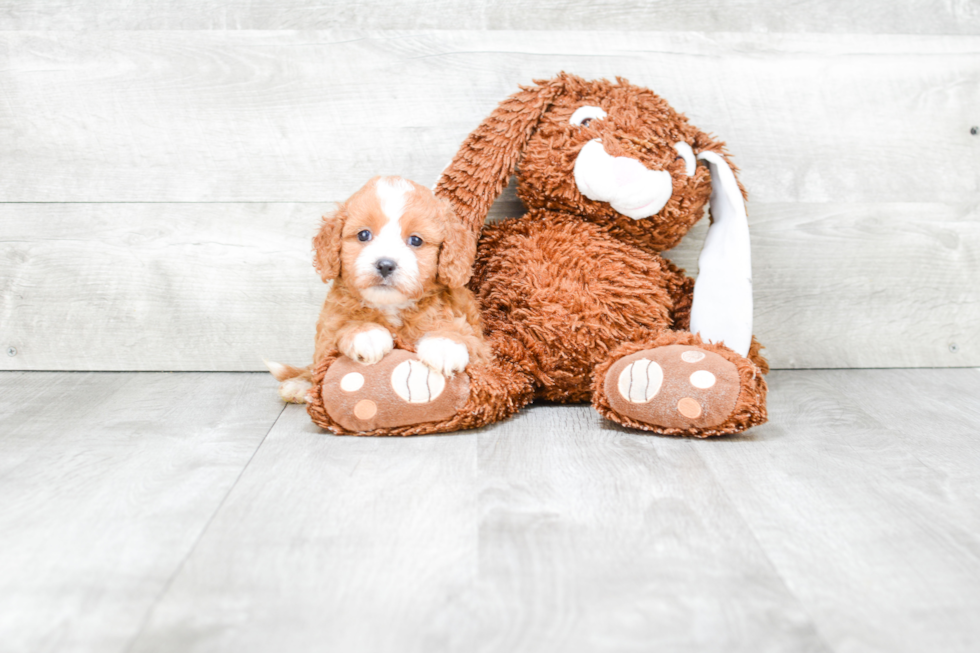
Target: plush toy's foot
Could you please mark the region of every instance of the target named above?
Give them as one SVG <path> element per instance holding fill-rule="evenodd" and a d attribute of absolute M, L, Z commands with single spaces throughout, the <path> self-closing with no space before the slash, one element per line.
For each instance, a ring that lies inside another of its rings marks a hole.
<path fill-rule="evenodd" d="M 376 364 L 366 365 L 341 356 L 332 363 L 323 378 L 321 393 L 324 408 L 332 420 L 348 431 L 358 433 L 446 420 L 454 415 L 466 404 L 470 390 L 469 377 L 464 372 L 448 378 L 423 364 L 414 353 L 403 350 L 393 350 Z"/>
<path fill-rule="evenodd" d="M 753 363 L 724 347 L 702 343 L 688 335 L 689 344 L 671 344 L 634 351 L 616 360 L 604 372 L 600 383 L 598 378 L 594 401 L 595 407 L 605 416 L 624 425 L 671 435 L 688 435 L 702 437 L 739 432 L 766 420 L 765 401 L 766 386 L 759 370 Z"/>

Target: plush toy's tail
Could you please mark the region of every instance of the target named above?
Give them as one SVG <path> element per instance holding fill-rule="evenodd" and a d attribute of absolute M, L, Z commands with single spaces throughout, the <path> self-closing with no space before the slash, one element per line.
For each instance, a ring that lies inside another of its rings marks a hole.
<path fill-rule="evenodd" d="M 279 391 L 280 397 L 288 403 L 306 403 L 306 394 L 312 387 L 312 374 L 309 367 L 301 368 L 270 361 L 263 361 L 272 375 L 280 382 Z"/>

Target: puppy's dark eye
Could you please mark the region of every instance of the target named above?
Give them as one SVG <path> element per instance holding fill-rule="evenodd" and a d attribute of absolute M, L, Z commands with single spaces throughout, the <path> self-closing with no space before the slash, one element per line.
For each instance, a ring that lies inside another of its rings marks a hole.
<path fill-rule="evenodd" d="M 423 239 L 416 235 L 411 235 L 408 239 L 408 244 L 413 247 L 420 247 L 423 243 Z"/>
<path fill-rule="evenodd" d="M 587 126 L 592 122 L 592 118 L 584 118 L 580 124 L 583 128 Z"/>
<path fill-rule="evenodd" d="M 370 241 L 372 238 L 372 234 L 369 230 L 365 229 L 365 230 L 360 231 L 357 235 L 359 241 L 364 242 Z"/>

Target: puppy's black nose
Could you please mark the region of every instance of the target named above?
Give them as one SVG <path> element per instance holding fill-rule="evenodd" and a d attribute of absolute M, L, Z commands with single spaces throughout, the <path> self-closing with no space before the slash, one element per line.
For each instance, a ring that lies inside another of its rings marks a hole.
<path fill-rule="evenodd" d="M 397 264 L 393 260 L 385 258 L 386 259 L 379 259 L 375 265 L 382 278 L 387 278 L 397 268 Z"/>

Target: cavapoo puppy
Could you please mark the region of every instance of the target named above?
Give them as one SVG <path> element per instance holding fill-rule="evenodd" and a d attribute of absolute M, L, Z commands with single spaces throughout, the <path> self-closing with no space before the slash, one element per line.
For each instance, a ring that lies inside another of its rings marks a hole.
<path fill-rule="evenodd" d="M 466 288 L 477 248 L 474 233 L 459 223 L 447 201 L 436 198 L 429 189 L 401 177 L 375 177 L 323 220 L 320 230 L 314 241 L 314 264 L 324 282 L 333 282 L 317 322 L 313 366 L 303 369 L 277 363 L 266 363 L 274 376 L 281 382 L 279 393 L 288 402 L 303 403 L 311 384 L 310 369 L 326 356 L 341 354 L 364 365 L 376 364 L 395 348 L 414 351 L 423 364 L 449 378 L 469 365 L 486 360 L 490 353 L 482 337 L 480 313 L 472 293 Z"/>

